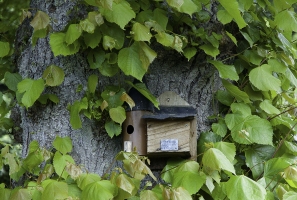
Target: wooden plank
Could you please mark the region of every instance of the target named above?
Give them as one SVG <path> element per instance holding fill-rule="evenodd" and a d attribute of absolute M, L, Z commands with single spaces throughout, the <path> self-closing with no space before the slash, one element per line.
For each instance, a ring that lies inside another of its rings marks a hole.
<path fill-rule="evenodd" d="M 190 121 L 178 121 L 174 120 L 176 121 L 151 121 L 147 123 L 147 150 L 148 154 L 152 153 L 163 152 L 165 152 L 160 150 L 160 147 L 161 139 L 176 139 L 178 140 L 178 144 L 179 150 L 177 151 L 171 151 L 174 152 L 189 152 L 190 155 L 190 132 L 191 128 Z"/>
<path fill-rule="evenodd" d="M 190 153 L 191 157 L 190 158 L 191 160 L 195 160 L 196 162 L 197 158 L 197 120 L 195 117 L 192 121 L 191 119 L 190 125 L 191 123 L 190 128 Z"/>

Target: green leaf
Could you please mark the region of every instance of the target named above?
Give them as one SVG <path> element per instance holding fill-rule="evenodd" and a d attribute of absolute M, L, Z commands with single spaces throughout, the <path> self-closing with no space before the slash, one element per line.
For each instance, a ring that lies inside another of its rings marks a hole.
<path fill-rule="evenodd" d="M 68 198 L 68 187 L 67 183 L 63 182 L 59 182 L 54 180 L 49 180 L 50 182 L 44 187 L 44 191 L 42 193 L 42 200 L 50 200 L 63 199 Z"/>
<path fill-rule="evenodd" d="M 82 32 L 81 26 L 78 24 L 71 24 L 68 28 L 65 36 L 65 40 L 67 44 L 72 44 L 74 42 L 81 36 Z"/>
<path fill-rule="evenodd" d="M 12 190 L 10 196 L 10 198 L 8 199 L 13 200 L 30 200 L 32 199 L 32 195 L 30 193 L 28 189 L 20 188 L 16 188 Z"/>
<path fill-rule="evenodd" d="M 141 81 L 143 77 L 146 72 L 146 69 L 143 68 L 142 63 L 140 59 L 140 55 L 139 51 L 140 51 L 139 47 L 134 43 L 132 46 L 125 48 L 121 49 L 118 55 L 118 63 L 119 67 L 125 74 L 126 75 L 130 75 L 136 78 Z"/>
<path fill-rule="evenodd" d="M 45 94 L 41 95 L 38 99 L 38 100 L 40 103 L 45 105 L 46 104 L 48 100 L 52 101 L 52 102 L 57 104 L 58 102 L 59 104 L 59 99 L 56 95 L 52 94 Z"/>
<path fill-rule="evenodd" d="M 241 102 L 242 101 L 245 103 L 250 103 L 249 96 L 244 92 L 240 90 L 240 89 L 229 82 L 225 80 L 222 80 L 222 82 L 227 91 L 239 101 Z"/>
<path fill-rule="evenodd" d="M 4 76 L 4 82 L 9 89 L 15 92 L 17 91 L 17 85 L 22 79 L 21 75 L 17 73 L 14 73 L 6 72 Z M 1 46 L 0 48 L 1 50 Z"/>
<path fill-rule="evenodd" d="M 72 150 L 72 142 L 69 136 L 65 137 L 62 138 L 58 136 L 56 136 L 55 140 L 53 142 L 53 146 L 54 146 L 56 150 L 60 151 L 63 154 L 70 153 Z"/>
<path fill-rule="evenodd" d="M 159 199 L 155 192 L 150 190 L 142 190 L 140 193 L 140 199 L 143 200 L 159 200 Z M 135 199 L 130 199 L 133 200 Z"/>
<path fill-rule="evenodd" d="M 0 195 L 3 200 L 9 200 L 11 192 L 11 189 L 7 189 L 3 187 L 4 188 L 0 187 Z M 5 184 L 3 183 L 2 183 L 3 185 Z"/>
<path fill-rule="evenodd" d="M 113 136 L 117 136 L 121 134 L 122 129 L 120 124 L 118 124 L 113 121 L 109 121 L 105 123 L 105 129 L 110 137 L 111 138 L 113 138 Z"/>
<path fill-rule="evenodd" d="M 32 170 L 42 163 L 44 159 L 41 151 L 39 149 L 35 151 L 30 153 L 29 154 L 24 160 L 22 164 L 22 167 L 27 170 L 31 172 L 32 172 Z"/>
<path fill-rule="evenodd" d="M 88 33 L 92 33 L 90 34 L 94 33 L 95 27 L 95 25 L 87 19 L 85 19 L 79 22 L 81 23 L 79 24 L 82 29 L 83 30 Z"/>
<path fill-rule="evenodd" d="M 205 45 L 201 45 L 199 48 L 203 50 L 206 54 L 211 56 L 215 58 L 218 54 L 219 55 L 220 52 L 219 49 L 210 44 L 203 44 Z"/>
<path fill-rule="evenodd" d="M 134 192 L 135 194 L 135 186 L 133 180 L 126 175 L 124 174 L 120 174 L 116 179 L 116 186 L 122 189 L 128 193 L 132 195 Z"/>
<path fill-rule="evenodd" d="M 95 94 L 95 92 L 98 82 L 98 76 L 94 74 L 93 74 L 89 76 L 88 81 L 88 91 L 93 94 Z"/>
<path fill-rule="evenodd" d="M 144 42 L 135 42 L 135 45 L 138 45 L 139 53 L 139 57 L 142 63 L 142 67 L 147 71 L 149 66 L 154 60 L 157 56 L 157 53 L 152 49 Z"/>
<path fill-rule="evenodd" d="M 3 57 L 9 54 L 10 48 L 10 44 L 7 42 L 1 42 L 0 40 L 0 57 Z"/>
<path fill-rule="evenodd" d="M 99 70 L 102 75 L 109 77 L 111 77 L 118 73 L 120 70 L 117 64 L 109 64 L 107 60 L 106 60 L 102 63 L 103 64 L 99 66 Z"/>
<path fill-rule="evenodd" d="M 185 13 L 191 16 L 191 15 L 199 10 L 199 7 L 191 0 L 182 0 L 184 1 L 180 8 L 178 8 L 178 12 L 179 11 L 183 13 Z M 201 11 L 201 8 L 200 9 Z"/>
<path fill-rule="evenodd" d="M 214 123 L 212 124 L 212 128 L 213 132 L 217 134 L 222 137 L 224 137 L 227 133 L 227 127 L 224 121 L 225 120 L 219 120 L 218 123 Z"/>
<path fill-rule="evenodd" d="M 218 90 L 216 93 L 216 99 L 221 103 L 225 105 L 230 106 L 234 101 L 234 97 L 231 95 L 230 94 L 228 91 L 224 90 Z"/>
<path fill-rule="evenodd" d="M 255 146 L 254 146 L 245 151 L 246 163 L 247 166 L 251 169 L 253 176 L 254 179 L 256 179 L 263 173 L 264 169 L 264 163 L 271 158 L 275 150 L 276 149 L 272 146 L 265 145 L 257 145 Z"/>
<path fill-rule="evenodd" d="M 101 14 L 97 11 L 92 11 L 94 12 L 89 12 L 88 15 L 88 20 L 94 24 L 96 26 L 98 25 L 99 26 L 103 24 L 104 22 L 104 20 Z"/>
<path fill-rule="evenodd" d="M 65 56 L 74 54 L 78 52 L 79 48 L 79 42 L 78 44 L 76 40 L 73 44 L 69 45 L 67 44 L 65 40 L 65 33 L 52 33 L 50 36 L 50 43 L 49 41 L 52 50 L 54 54 L 54 56 L 62 55 Z"/>
<path fill-rule="evenodd" d="M 174 174 L 174 178 L 172 184 L 173 187 L 182 187 L 188 191 L 190 195 L 197 193 L 206 181 L 206 175 L 202 172 L 197 172 L 199 171 L 194 172 L 188 171 L 181 171 L 179 172 L 175 172 Z M 194 183 L 196 184 L 193 184 Z"/>
<path fill-rule="evenodd" d="M 38 10 L 35 15 L 33 19 L 30 23 L 30 24 L 34 29 L 35 30 L 45 29 L 49 24 L 50 20 L 48 15 L 44 12 Z"/>
<path fill-rule="evenodd" d="M 149 100 L 151 101 L 156 108 L 160 108 L 157 106 L 159 106 L 159 102 L 157 100 L 151 93 L 147 88 L 144 83 L 140 83 L 134 84 L 128 81 L 126 81 L 126 82 L 138 91 Z"/>
<path fill-rule="evenodd" d="M 254 86 L 263 91 L 267 91 L 271 90 L 278 91 L 280 90 L 281 81 L 275 77 L 271 74 L 271 69 L 269 65 L 265 64 L 263 65 L 255 68 L 251 70 L 251 71 L 249 74 L 249 79 Z"/>
<path fill-rule="evenodd" d="M 288 167 L 292 164 L 292 160 L 284 157 L 280 157 L 278 158 L 273 158 L 267 161 L 264 166 L 264 177 L 271 178 L 275 177 L 280 172 L 282 172 Z"/>
<path fill-rule="evenodd" d="M 101 97 L 107 102 L 109 107 L 111 108 L 115 108 L 123 105 L 124 101 L 121 100 L 121 98 L 122 94 L 126 91 L 122 88 L 120 88 L 116 86 L 107 86 L 105 90 L 101 93 Z"/>
<path fill-rule="evenodd" d="M 80 189 L 83 190 L 85 189 L 85 187 L 92 183 L 96 182 L 101 180 L 101 178 L 98 174 L 90 173 L 85 174 L 87 173 L 83 174 L 81 174 L 76 181 L 77 181 L 77 184 Z"/>
<path fill-rule="evenodd" d="M 70 123 L 73 129 L 78 129 L 82 127 L 82 123 L 79 115 L 81 110 L 87 109 L 88 107 L 88 102 L 87 98 L 84 98 L 80 101 L 75 101 L 73 105 L 70 108 Z"/>
<path fill-rule="evenodd" d="M 247 117 L 247 116 L 251 115 L 251 107 L 250 109 L 249 105 L 242 103 L 232 103 L 231 105 L 231 109 L 234 114 L 239 114 L 243 117 Z"/>
<path fill-rule="evenodd" d="M 217 13 L 217 17 L 220 22 L 225 25 L 226 24 L 230 23 L 232 21 L 233 17 L 225 10 L 219 10 Z"/>
<path fill-rule="evenodd" d="M 104 47 L 105 45 L 104 40 L 107 36 L 111 38 L 112 38 L 111 44 L 109 44 L 113 46 L 113 48 L 118 49 L 118 50 L 122 48 L 124 44 L 125 34 L 124 32 L 118 25 L 114 24 L 104 24 L 100 26 L 100 30 L 102 33 L 104 37 L 103 38 L 103 46 L 105 49 L 109 49 Z"/>
<path fill-rule="evenodd" d="M 216 142 L 218 143 L 214 143 L 214 148 L 218 149 L 227 157 L 230 162 L 233 162 L 236 154 L 236 150 L 235 145 L 234 143 L 220 142 Z"/>
<path fill-rule="evenodd" d="M 98 181 L 87 185 L 82 192 L 82 199 L 98 199 L 98 197 L 103 200 L 109 200 L 113 198 L 116 194 L 117 193 L 117 189 L 115 185 L 111 184 L 110 181 L 104 180 L 102 181 Z"/>
<path fill-rule="evenodd" d="M 116 122 L 120 124 L 122 124 L 126 118 L 126 113 L 124 108 L 120 106 L 119 106 L 115 108 L 111 108 L 109 111 L 109 114 L 111 118 L 114 122 Z"/>
<path fill-rule="evenodd" d="M 145 41 L 149 42 L 152 36 L 152 34 L 151 34 L 149 29 L 145 26 L 137 22 L 135 24 L 134 22 L 132 29 L 133 35 L 132 35 L 134 40 L 137 41 Z"/>
<path fill-rule="evenodd" d="M 84 40 L 85 44 L 93 49 L 97 47 L 100 42 L 102 38 L 102 35 L 100 29 L 96 28 L 98 29 L 95 29 L 94 33 L 85 33 L 84 36 Z"/>
<path fill-rule="evenodd" d="M 297 20 L 296 15 L 294 11 L 284 10 L 281 12 L 276 14 L 275 18 L 275 22 L 279 29 L 286 31 L 284 32 L 289 32 L 291 33 L 292 31 L 297 32 Z M 287 20 L 284 20 L 285 19 Z"/>
<path fill-rule="evenodd" d="M 239 175 L 241 176 L 232 176 L 223 186 L 229 199 L 238 199 L 243 200 L 258 199 L 260 200 L 265 199 L 266 193 L 266 191 L 264 187 L 258 183 L 247 177 L 243 175 Z"/>
<path fill-rule="evenodd" d="M 184 0 L 166 0 L 166 1 L 168 4 L 170 6 L 174 8 L 175 8 L 179 9 L 182 5 L 184 2 Z"/>
<path fill-rule="evenodd" d="M 46 84 L 46 85 L 53 86 L 57 86 L 61 84 L 64 80 L 65 75 L 63 70 L 59 67 L 54 65 L 49 65 L 51 66 L 47 67 L 43 73 L 42 78 L 45 80 Z"/>
<path fill-rule="evenodd" d="M 188 59 L 188 61 L 193 57 L 196 55 L 197 51 L 198 50 L 194 47 L 187 47 L 189 48 L 185 48 L 183 51 L 183 55 Z"/>
<path fill-rule="evenodd" d="M 279 114 L 280 112 L 277 108 L 272 105 L 272 102 L 266 99 L 267 100 L 262 101 L 259 106 L 260 106 L 260 108 L 266 112 L 268 114 Z"/>
<path fill-rule="evenodd" d="M 91 50 L 88 54 L 87 59 L 91 69 L 97 69 L 101 66 L 105 59 L 105 52 L 101 49 L 94 49 L 96 50 Z"/>
<path fill-rule="evenodd" d="M 129 3 L 125 1 L 121 1 L 117 3 L 114 1 L 112 5 L 112 10 L 106 9 L 100 9 L 100 13 L 105 17 L 107 21 L 116 23 L 117 24 L 123 29 L 129 22 L 132 18 L 135 18 L 135 14 L 131 7 L 130 7 Z"/>
<path fill-rule="evenodd" d="M 270 145 L 274 144 L 272 142 L 273 130 L 269 121 L 266 120 L 255 115 L 250 115 L 242 120 L 242 121 L 234 126 L 231 131 L 232 138 L 237 142 L 241 144 L 250 144 L 254 143 L 259 144 L 265 144 Z"/>
<path fill-rule="evenodd" d="M 53 160 L 53 164 L 56 174 L 58 174 L 60 176 L 65 179 L 67 178 L 69 174 L 67 173 L 66 168 L 67 164 L 70 163 L 74 164 L 74 161 L 72 157 L 68 155 L 63 155 L 58 151 L 57 151 L 54 156 Z"/>
<path fill-rule="evenodd" d="M 229 15 L 233 17 L 239 28 L 241 29 L 247 25 L 242 17 L 240 12 L 239 9 L 238 2 L 235 0 L 218 0 L 220 3 L 226 10 L 229 14 Z"/>
<path fill-rule="evenodd" d="M 215 171 L 213 170 L 220 171 L 221 171 L 221 169 L 231 172 L 234 174 L 235 174 L 235 170 L 233 165 L 232 164 L 224 154 L 219 150 L 214 148 L 209 148 L 204 154 L 202 158 L 203 167 L 207 169 L 208 170 Z"/>
<path fill-rule="evenodd" d="M 283 196 L 283 200 L 293 200 L 297 199 L 297 193 L 292 191 L 288 191 L 290 192 L 286 192 Z"/>
<path fill-rule="evenodd" d="M 233 41 L 236 46 L 237 46 L 237 40 L 232 34 L 227 31 L 226 32 L 227 36 Z"/>
<path fill-rule="evenodd" d="M 24 94 L 21 100 L 24 105 L 27 109 L 33 105 L 34 103 L 39 97 L 43 91 L 44 89 L 44 80 L 40 79 L 36 80 L 29 79 L 25 79 L 20 82 L 17 84 L 18 92 L 23 93 L 25 93 Z"/>
<path fill-rule="evenodd" d="M 131 110 L 132 110 L 132 109 L 135 105 L 135 103 L 131 97 L 125 92 L 121 95 L 120 99 L 128 104 Z"/>
<path fill-rule="evenodd" d="M 226 65 L 219 61 L 210 60 L 209 63 L 213 64 L 217 69 L 219 72 L 221 78 L 233 80 L 237 81 L 239 78 L 239 77 L 234 66 L 235 65 Z"/>

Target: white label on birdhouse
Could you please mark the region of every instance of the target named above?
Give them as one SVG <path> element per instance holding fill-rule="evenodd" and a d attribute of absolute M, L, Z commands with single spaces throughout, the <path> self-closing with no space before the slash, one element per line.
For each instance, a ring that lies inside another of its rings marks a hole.
<path fill-rule="evenodd" d="M 124 141 L 124 151 L 127 152 L 132 152 L 132 141 Z"/>
<path fill-rule="evenodd" d="M 161 151 L 177 151 L 178 149 L 178 140 L 176 139 L 161 139 Z"/>

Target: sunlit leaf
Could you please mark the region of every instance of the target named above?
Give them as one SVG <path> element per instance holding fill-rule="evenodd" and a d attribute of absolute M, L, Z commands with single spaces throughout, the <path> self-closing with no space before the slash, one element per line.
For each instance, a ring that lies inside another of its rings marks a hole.
<path fill-rule="evenodd" d="M 65 56 L 74 54 L 78 52 L 79 48 L 79 43 L 77 43 L 77 41 L 70 45 L 67 44 L 65 40 L 65 33 L 52 33 L 50 36 L 50 43 L 49 41 L 52 50 L 54 54 L 54 56 L 62 55 Z"/>
<path fill-rule="evenodd" d="M 95 27 L 95 25 L 87 19 L 85 19 L 79 22 L 81 23 L 79 24 L 83 31 L 84 30 L 86 32 L 90 33 L 94 33 Z"/>
<path fill-rule="evenodd" d="M 231 22 L 233 18 L 226 10 L 219 10 L 217 13 L 217 17 L 219 21 L 223 24 L 227 24 Z"/>
<path fill-rule="evenodd" d="M 81 36 L 82 32 L 82 30 L 79 24 L 71 24 L 68 28 L 65 36 L 65 40 L 67 44 L 71 44 L 75 41 Z"/>
<path fill-rule="evenodd" d="M 116 195 L 117 191 L 117 190 L 116 186 L 111 183 L 107 180 L 102 180 L 104 181 L 98 181 L 91 183 L 86 186 L 82 192 L 82 199 L 96 199 L 99 197 L 103 200 L 107 200 L 111 199 Z"/>
<path fill-rule="evenodd" d="M 213 64 L 217 69 L 219 72 L 221 78 L 233 80 L 237 81 L 239 78 L 239 77 L 234 66 L 235 65 L 226 65 L 221 62 L 212 60 L 210 60 L 209 63 Z"/>
<path fill-rule="evenodd" d="M 135 24 L 134 22 L 132 29 L 133 35 L 132 35 L 134 40 L 137 41 L 145 41 L 149 42 L 152 36 L 152 34 L 151 34 L 149 29 L 145 26 L 137 22 Z"/>
<path fill-rule="evenodd" d="M 228 158 L 230 162 L 233 162 L 234 159 L 236 154 L 236 149 L 234 143 L 222 142 L 218 142 L 214 143 L 214 148 L 218 149 Z"/>
<path fill-rule="evenodd" d="M 65 170 L 68 163 L 73 163 L 74 165 L 74 161 L 73 158 L 69 155 L 63 155 L 58 151 L 57 151 L 54 156 L 53 160 L 53 164 L 55 171 L 57 174 L 65 179 L 67 178 L 69 174 L 68 174 L 66 170 Z"/>
<path fill-rule="evenodd" d="M 46 13 L 39 10 L 38 10 L 35 15 L 33 19 L 30 23 L 30 24 L 34 29 L 35 30 L 43 29 L 47 27 L 48 26 L 50 21 L 49 17 Z"/>
<path fill-rule="evenodd" d="M 25 79 L 18 83 L 17 87 L 19 92 L 24 94 L 21 101 L 27 109 L 33 105 L 34 103 L 39 97 L 44 89 L 44 80 L 40 79 L 36 80 L 29 79 Z"/>
<path fill-rule="evenodd" d="M 283 171 L 292 164 L 292 160 L 287 158 L 281 157 L 277 158 L 273 158 L 265 162 L 264 169 L 264 177 L 272 178 L 278 174 L 278 173 Z"/>
<path fill-rule="evenodd" d="M 294 11 L 284 10 L 283 11 L 276 14 L 275 18 L 275 22 L 279 29 L 289 32 L 293 32 L 292 31 L 296 32 L 297 30 L 297 22 L 296 13 Z M 287 20 L 284 20 L 285 19 Z"/>
<path fill-rule="evenodd" d="M 246 93 L 242 91 L 237 87 L 229 82 L 225 80 L 222 80 L 222 82 L 227 91 L 239 101 L 241 102 L 242 101 L 245 103 L 250 103 L 249 97 Z"/>
<path fill-rule="evenodd" d="M 119 107 L 113 108 L 112 107 L 109 111 L 109 114 L 112 120 L 120 124 L 124 123 L 123 122 L 126 118 L 126 113 L 124 108 L 120 106 Z"/>
<path fill-rule="evenodd" d="M 43 73 L 42 77 L 45 81 L 46 85 L 53 86 L 57 86 L 61 84 L 64 80 L 65 75 L 63 70 L 59 67 L 54 65 L 51 65 L 45 69 Z"/>
<path fill-rule="evenodd" d="M 70 124 L 72 125 L 73 129 L 77 129 L 82 127 L 82 123 L 79 115 L 81 111 L 88 108 L 88 103 L 86 98 L 84 98 L 80 101 L 75 101 L 73 105 L 70 108 Z"/>
<path fill-rule="evenodd" d="M 280 112 L 276 107 L 272 105 L 271 101 L 267 100 L 265 100 L 261 102 L 259 106 L 261 106 L 259 107 L 267 113 L 270 114 L 279 114 Z"/>
<path fill-rule="evenodd" d="M 42 194 L 42 199 L 45 200 L 49 200 L 64 199 L 68 197 L 68 187 L 67 183 L 63 182 L 59 182 L 54 180 L 50 180 L 50 183 L 46 185 Z"/>
<path fill-rule="evenodd" d="M 65 137 L 62 138 L 58 136 L 56 136 L 55 140 L 53 142 L 53 146 L 54 146 L 56 150 L 60 151 L 63 154 L 70 153 L 72 150 L 72 142 L 69 136 Z"/>
<path fill-rule="evenodd" d="M 101 180 L 101 178 L 98 174 L 88 173 L 84 173 L 86 174 L 81 174 L 76 181 L 77 181 L 77 184 L 80 189 L 84 190 L 85 187 L 90 184 Z"/>
<path fill-rule="evenodd" d="M 117 136 L 121 134 L 122 129 L 120 124 L 116 123 L 113 121 L 109 121 L 105 123 L 105 129 L 108 134 L 110 138 L 113 138 L 113 136 Z"/>

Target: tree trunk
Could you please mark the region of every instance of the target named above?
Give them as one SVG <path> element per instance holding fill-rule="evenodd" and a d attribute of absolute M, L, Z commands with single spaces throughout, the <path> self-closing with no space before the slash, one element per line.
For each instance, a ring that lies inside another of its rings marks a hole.
<path fill-rule="evenodd" d="M 27 20 L 18 31 L 16 46 L 16 57 L 18 69 L 23 78 L 32 78 L 36 79 L 40 78 L 46 67 L 53 64 L 62 68 L 65 73 L 65 79 L 61 86 L 46 89 L 44 93 L 49 93 L 57 95 L 61 101 L 57 104 L 51 103 L 44 105 L 37 103 L 32 107 L 27 110 L 19 107 L 20 126 L 22 129 L 21 136 L 23 147 L 23 156 L 27 155 L 29 143 L 33 140 L 37 140 L 41 146 L 49 148 L 57 135 L 64 137 L 68 136 L 72 139 L 73 145 L 73 150 L 72 155 L 77 164 L 85 166 L 88 171 L 97 173 L 101 175 L 108 170 L 115 156 L 122 148 L 122 137 L 109 138 L 104 129 L 104 123 L 92 121 L 86 118 L 82 118 L 83 124 L 83 128 L 77 130 L 73 130 L 69 122 L 70 117 L 66 106 L 83 97 L 83 92 L 76 92 L 77 87 L 81 85 L 85 87 L 89 75 L 96 72 L 89 69 L 86 58 L 81 52 L 73 56 L 60 56 L 54 57 L 49 44 L 49 38 L 39 39 L 35 47 L 32 47 L 30 43 L 32 34 Z M 156 47 L 155 49 L 158 53 L 158 57 L 149 68 L 150 73 L 146 76 L 149 90 L 156 96 L 166 91 L 174 91 L 187 101 L 197 109 L 198 130 L 198 134 L 209 129 L 209 120 L 206 118 L 214 113 L 213 98 L 214 93 L 220 85 L 219 79 L 215 70 L 206 63 L 204 54 L 199 54 L 189 62 L 179 54 L 175 52 L 162 49 Z M 73 1 L 57 0 L 45 1 L 31 0 L 31 6 L 32 8 L 46 12 L 52 20 L 51 25 L 54 32 L 63 30 L 72 16 L 67 13 L 73 10 L 77 2 Z M 99 86 L 102 90 L 106 85 L 118 82 L 115 78 L 108 78 L 101 76 Z M 26 33 L 29 37 L 26 41 Z"/>

